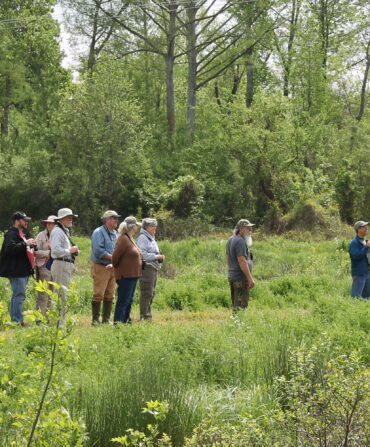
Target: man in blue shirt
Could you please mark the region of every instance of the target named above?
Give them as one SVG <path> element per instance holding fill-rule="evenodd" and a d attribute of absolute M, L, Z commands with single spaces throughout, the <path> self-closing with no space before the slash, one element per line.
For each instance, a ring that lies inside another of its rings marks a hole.
<path fill-rule="evenodd" d="M 91 236 L 92 244 L 92 252 L 90 258 L 92 262 L 93 291 L 92 304 L 92 324 L 100 324 L 100 315 L 101 303 L 103 302 L 102 323 L 109 323 L 112 306 L 116 285 L 115 277 L 111 259 L 115 246 L 118 235 L 116 229 L 118 224 L 118 220 L 121 216 L 112 210 L 108 210 L 103 214 L 102 219 L 103 225 L 95 229 Z"/>
<path fill-rule="evenodd" d="M 352 297 L 370 298 L 370 285 L 369 256 L 370 240 L 366 240 L 365 237 L 368 232 L 368 226 L 369 222 L 361 221 L 357 221 L 354 225 L 356 235 L 349 245 L 349 250 L 351 261 L 351 269 L 353 281 L 352 286 Z"/>

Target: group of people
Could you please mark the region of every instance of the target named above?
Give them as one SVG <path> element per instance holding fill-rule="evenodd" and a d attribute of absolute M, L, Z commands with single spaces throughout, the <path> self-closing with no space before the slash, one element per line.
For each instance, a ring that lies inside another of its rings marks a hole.
<path fill-rule="evenodd" d="M 101 217 L 102 225 L 94 230 L 91 237 L 91 272 L 93 280 L 92 309 L 92 325 L 110 322 L 113 301 L 117 288 L 117 299 L 113 319 L 114 323 L 131 323 L 131 309 L 137 282 L 140 282 L 140 319 L 145 320 L 152 320 L 151 308 L 156 289 L 157 277 L 166 256 L 160 252 L 155 236 L 158 222 L 153 218 L 144 218 L 140 224 L 133 216 L 126 217 L 118 227 L 121 216 L 113 210 L 107 210 Z M 79 247 L 71 241 L 70 232 L 74 218 L 79 217 L 68 208 L 61 208 L 58 213 L 40 221 L 46 227 L 34 239 L 29 235 L 28 226 L 31 218 L 21 211 L 16 211 L 12 216 L 12 226 L 5 235 L 0 254 L 0 276 L 8 278 L 12 289 L 10 305 L 11 320 L 23 325 L 23 303 L 26 297 L 26 287 L 30 276 L 35 272 L 37 280 L 58 283 L 61 287 L 57 290 L 61 303 L 60 324 L 64 325 L 67 293 L 75 267 L 75 259 L 80 253 Z M 253 277 L 252 230 L 255 224 L 246 219 L 240 219 L 226 245 L 226 258 L 232 305 L 234 310 L 247 308 L 249 299 L 249 291 L 256 284 Z M 359 221 L 354 224 L 356 235 L 349 245 L 352 271 L 352 297 L 370 298 L 370 240 L 366 239 L 369 222 Z M 37 308 L 45 317 L 51 304 L 49 293 L 38 291 Z M 139 229 L 139 235 L 135 241 L 134 236 Z"/>
<path fill-rule="evenodd" d="M 146 218 L 140 223 L 132 216 L 126 217 L 118 228 L 118 223 L 121 216 L 112 210 L 108 210 L 101 217 L 102 225 L 95 229 L 91 238 L 91 272 L 93 280 L 92 311 L 92 324 L 109 323 L 116 289 L 117 287 L 117 301 L 114 314 L 114 323 L 129 323 L 132 304 L 137 283 L 140 280 L 140 319 L 148 320 L 152 319 L 151 308 L 156 288 L 157 276 L 165 257 L 160 251 L 155 236 L 157 225 L 156 219 Z M 0 275 L 9 279 L 12 291 L 10 306 L 11 320 L 23 326 L 23 303 L 26 297 L 26 289 L 29 277 L 35 273 L 35 279 L 59 284 L 58 292 L 61 303 L 61 308 L 59 324 L 63 326 L 65 319 L 67 293 L 75 267 L 75 259 L 80 253 L 79 247 L 71 241 L 70 232 L 74 218 L 79 217 L 68 208 L 61 208 L 58 213 L 40 221 L 45 227 L 34 240 L 27 230 L 31 218 L 21 211 L 15 212 L 12 216 L 12 226 L 5 235 L 0 255 Z M 45 292 L 38 292 L 36 307 L 45 317 L 50 306 L 50 295 Z M 140 234 L 136 241 L 133 237 L 140 227 Z"/>
<path fill-rule="evenodd" d="M 140 281 L 140 319 L 145 320 L 152 320 L 151 308 L 155 292 L 158 273 L 166 256 L 160 252 L 155 236 L 157 227 L 156 219 L 146 218 L 140 223 L 132 216 L 126 217 L 118 228 L 118 221 L 122 216 L 110 209 L 102 215 L 102 225 L 95 229 L 91 236 L 92 249 L 91 254 L 93 285 L 92 308 L 92 324 L 109 323 L 115 291 L 117 286 L 117 300 L 114 313 L 114 323 L 131 323 L 130 314 L 137 282 Z M 140 234 L 135 242 L 134 236 L 140 228 Z"/>

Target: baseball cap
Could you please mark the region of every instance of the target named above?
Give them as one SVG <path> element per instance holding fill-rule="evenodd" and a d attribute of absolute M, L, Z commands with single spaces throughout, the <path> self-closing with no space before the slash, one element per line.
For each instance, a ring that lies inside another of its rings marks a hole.
<path fill-rule="evenodd" d="M 31 219 L 31 217 L 28 217 L 25 213 L 20 211 L 17 211 L 13 213 L 12 217 L 12 221 L 13 221 L 21 219 L 28 221 L 32 220 Z"/>
<path fill-rule="evenodd" d="M 112 217 L 118 218 L 122 217 L 122 216 L 118 214 L 113 210 L 107 210 L 101 217 L 101 219 L 106 219 Z"/>
<path fill-rule="evenodd" d="M 363 227 L 369 224 L 369 222 L 367 222 L 360 220 L 361 221 L 357 221 L 354 225 L 354 229 L 357 230 L 361 227 Z"/>
<path fill-rule="evenodd" d="M 245 219 L 240 219 L 237 223 L 236 227 L 239 228 L 246 227 L 250 227 L 256 225 L 252 223 L 249 220 Z"/>

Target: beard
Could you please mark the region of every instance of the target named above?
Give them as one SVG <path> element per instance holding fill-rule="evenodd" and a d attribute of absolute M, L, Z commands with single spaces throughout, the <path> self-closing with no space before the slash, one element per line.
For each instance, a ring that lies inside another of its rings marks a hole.
<path fill-rule="evenodd" d="M 244 239 L 248 248 L 250 248 L 252 246 L 253 242 L 251 235 L 247 234 L 244 237 Z"/>

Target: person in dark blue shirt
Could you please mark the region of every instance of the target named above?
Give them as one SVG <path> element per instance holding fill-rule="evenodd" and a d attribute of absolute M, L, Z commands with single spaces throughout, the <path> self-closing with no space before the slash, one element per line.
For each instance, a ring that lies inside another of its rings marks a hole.
<path fill-rule="evenodd" d="M 370 240 L 367 240 L 365 237 L 368 232 L 368 226 L 369 222 L 361 221 L 357 221 L 354 225 L 356 235 L 349 245 L 349 251 L 351 262 L 351 271 L 353 280 L 352 285 L 352 297 L 370 298 L 370 283 L 369 258 L 370 254 L 369 250 L 370 246 Z"/>

